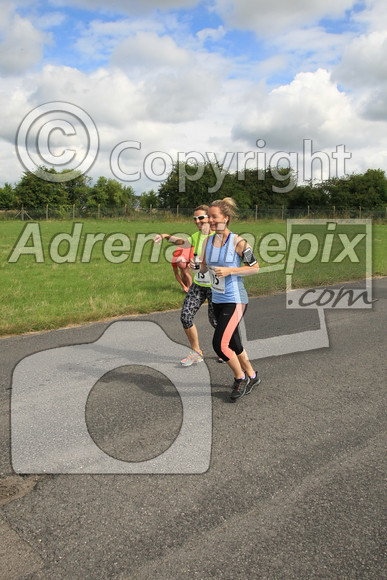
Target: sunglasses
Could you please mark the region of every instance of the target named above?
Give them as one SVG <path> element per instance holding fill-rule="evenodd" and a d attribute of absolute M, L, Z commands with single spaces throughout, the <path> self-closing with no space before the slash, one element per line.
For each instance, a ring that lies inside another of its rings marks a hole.
<path fill-rule="evenodd" d="M 192 218 L 196 221 L 197 220 L 203 221 L 202 220 L 208 217 L 208 215 L 201 215 L 199 216 L 195 216 Z"/>

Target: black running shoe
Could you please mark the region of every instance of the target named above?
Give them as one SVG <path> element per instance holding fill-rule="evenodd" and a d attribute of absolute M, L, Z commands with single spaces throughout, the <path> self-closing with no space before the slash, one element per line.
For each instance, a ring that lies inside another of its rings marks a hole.
<path fill-rule="evenodd" d="M 250 378 L 249 382 L 246 387 L 245 394 L 246 395 L 250 393 L 253 389 L 253 388 L 261 383 L 261 379 L 258 376 L 257 372 L 255 370 L 256 375 L 255 378 Z"/>
<path fill-rule="evenodd" d="M 243 379 L 234 379 L 234 382 L 232 391 L 230 397 L 231 402 L 234 402 L 239 398 L 245 395 L 247 386 L 248 385 L 250 380 L 248 376 L 247 376 Z"/>

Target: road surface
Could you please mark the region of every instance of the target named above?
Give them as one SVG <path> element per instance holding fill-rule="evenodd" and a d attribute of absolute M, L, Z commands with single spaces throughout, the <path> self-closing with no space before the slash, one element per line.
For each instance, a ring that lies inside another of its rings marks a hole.
<path fill-rule="evenodd" d="M 211 331 L 204 306 L 196 318 L 206 357 L 201 376 L 209 376 L 211 415 L 209 468 L 201 473 L 146 474 L 104 473 L 40 473 L 16 474 L 11 466 L 11 400 L 13 371 L 20 362 L 39 360 L 25 357 L 66 347 L 96 343 L 111 325 L 103 323 L 0 340 L 1 373 L 0 416 L 0 467 L 2 475 L 0 501 L 0 577 L 6 579 L 165 579 L 251 578 L 258 579 L 373 579 L 386 577 L 383 549 L 386 343 L 387 278 L 375 280 L 373 309 L 325 311 L 328 346 L 276 356 L 258 355 L 254 362 L 263 382 L 253 393 L 234 404 L 229 404 L 230 372 L 226 365 L 218 363 L 211 349 Z M 83 413 L 90 434 L 97 447 L 121 464 L 146 462 L 168 450 L 176 441 L 183 422 L 183 403 L 173 379 L 141 361 L 109 370 L 93 384 Z M 296 345 L 299 333 L 318 331 L 321 325 L 316 311 L 286 311 L 284 295 L 250 300 L 245 332 L 255 354 L 257 345 L 273 345 L 283 335 L 293 335 Z M 146 321 L 156 323 L 180 353 L 187 344 L 177 311 L 124 320 L 130 323 Z M 46 401 L 43 388 L 24 376 L 23 392 L 26 430 L 35 426 L 28 402 Z M 63 397 L 66 397 L 66 378 L 73 360 L 63 365 Z M 101 346 L 100 359 L 109 362 L 114 350 Z M 196 369 L 184 369 L 192 383 Z M 196 438 L 193 425 L 193 445 L 203 436 L 199 431 Z M 41 456 L 38 448 L 32 454 L 38 463 Z M 28 461 L 21 448 L 21 467 Z M 68 449 L 63 449 L 62 457 L 72 458 Z M 22 445 L 15 432 L 14 446 Z M 44 415 L 51 414 L 48 403 Z"/>

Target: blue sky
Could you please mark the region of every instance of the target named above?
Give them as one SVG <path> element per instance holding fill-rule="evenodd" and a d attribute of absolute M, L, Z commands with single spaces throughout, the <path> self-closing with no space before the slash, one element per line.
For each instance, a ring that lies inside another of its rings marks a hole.
<path fill-rule="evenodd" d="M 35 2 L 20 10 L 20 14 L 27 18 L 42 28 L 47 28 L 52 35 L 52 42 L 46 43 L 41 66 L 45 63 L 64 63 L 68 66 L 74 66 L 86 72 L 107 64 L 110 56 L 109 50 L 94 59 L 84 59 L 77 47 L 77 40 L 88 32 L 91 21 L 108 24 L 113 23 L 119 24 L 127 20 L 137 21 L 138 16 L 132 16 L 121 11 L 87 9 L 66 6 L 52 7 L 50 2 Z M 264 61 L 276 52 L 276 39 L 262 37 L 253 30 L 235 28 L 225 25 L 224 19 L 211 9 L 212 2 L 200 2 L 191 9 L 174 10 L 167 12 L 156 8 L 148 17 L 154 21 L 164 22 L 165 28 L 162 33 L 176 36 L 176 27 L 180 26 L 180 34 L 184 33 L 194 36 L 207 29 L 220 32 L 215 37 L 209 36 L 203 45 L 210 52 L 219 53 L 238 62 L 249 62 Z M 328 17 L 317 20 L 315 24 L 327 33 L 334 35 L 342 35 L 347 32 L 361 34 L 366 27 L 352 18 L 353 13 L 361 12 L 363 4 L 357 4 L 350 10 L 346 10 L 342 17 L 333 19 Z M 266 81 L 277 85 L 290 79 L 285 69 L 282 77 L 279 71 Z M 120 36 L 110 35 L 111 47 L 119 42 Z M 313 54 L 313 49 L 301 48 L 307 56 Z M 45 20 L 51 21 L 51 25 L 47 27 L 43 24 Z M 340 54 L 335 54 L 335 60 L 340 59 Z M 173 25 L 168 27 L 168 21 Z"/>
<path fill-rule="evenodd" d="M 138 191 L 158 187 L 143 168 L 148 156 L 159 150 L 172 160 L 192 150 L 203 156 L 212 152 L 222 159 L 227 152 L 245 153 L 254 149 L 257 139 L 264 138 L 267 143 L 267 158 L 281 151 L 302 156 L 304 140 L 312 138 L 314 151 L 325 151 L 330 155 L 338 144 L 345 143 L 352 155 L 345 172 L 363 171 L 370 167 L 386 168 L 387 132 L 386 78 L 387 20 L 382 0 L 368 0 L 359 3 L 348 0 L 297 0 L 204 0 L 166 0 L 162 3 L 152 0 L 111 0 L 108 11 L 104 0 L 58 0 L 44 1 L 15 0 L 4 4 L 0 20 L 0 96 L 4 120 L 0 132 L 0 181 L 17 181 L 24 168 L 15 152 L 15 134 L 26 115 L 48 102 L 68 102 L 86 112 L 97 126 L 100 142 L 98 157 L 88 173 L 93 177 L 101 176 L 125 178 L 136 170 L 142 175 L 132 186 Z M 64 135 L 60 130 L 51 133 L 50 148 L 59 152 L 71 145 L 80 157 L 86 152 L 81 129 L 77 138 Z M 118 144 L 126 141 L 140 143 L 141 149 L 127 148 L 119 159 L 123 172 L 111 170 L 112 152 Z"/>
<path fill-rule="evenodd" d="M 108 63 L 110 54 L 108 49 L 96 59 L 84 59 L 77 46 L 77 42 L 80 37 L 85 36 L 90 28 L 90 23 L 119 24 L 129 20 L 136 22 L 136 19 L 119 12 L 109 12 L 63 7 L 56 13 L 61 22 L 51 28 L 53 36 L 53 41 L 45 46 L 43 63 L 65 63 L 69 66 L 74 66 L 86 72 Z M 224 23 L 221 17 L 215 13 L 205 8 L 205 3 L 201 3 L 192 10 L 185 9 L 166 13 L 156 9 L 151 16 L 152 21 L 163 21 L 162 35 L 171 34 L 174 38 L 185 34 L 194 36 L 206 29 L 218 30 L 223 28 Z M 270 48 L 251 31 L 243 31 L 236 29 L 224 29 L 224 33 L 214 37 L 209 36 L 204 43 L 205 48 L 210 52 L 222 54 L 227 57 L 244 61 L 252 61 L 263 59 L 271 52 Z M 111 35 L 105 36 L 105 41 L 111 40 L 110 49 L 120 41 L 120 35 Z M 38 14 L 34 19 L 38 24 L 40 17 L 48 16 L 49 12 L 41 7 Z M 25 9 L 23 14 L 28 15 L 29 10 Z M 179 27 L 178 34 L 175 27 Z"/>

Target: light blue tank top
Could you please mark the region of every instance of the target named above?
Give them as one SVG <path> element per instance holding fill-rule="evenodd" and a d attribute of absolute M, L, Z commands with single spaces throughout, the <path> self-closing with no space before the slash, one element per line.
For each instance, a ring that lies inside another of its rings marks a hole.
<path fill-rule="evenodd" d="M 212 286 L 212 301 L 215 303 L 239 303 L 248 304 L 248 297 L 241 276 L 235 275 L 231 275 L 214 282 Z M 206 263 L 212 273 L 215 266 L 232 267 L 241 267 L 241 259 L 235 250 L 234 245 L 236 234 L 230 232 L 225 244 L 219 248 L 213 245 L 215 236 L 211 236 L 208 240 L 206 248 Z M 217 290 L 217 287 L 221 288 L 221 292 Z M 214 273 L 211 278 L 214 280 Z"/>

